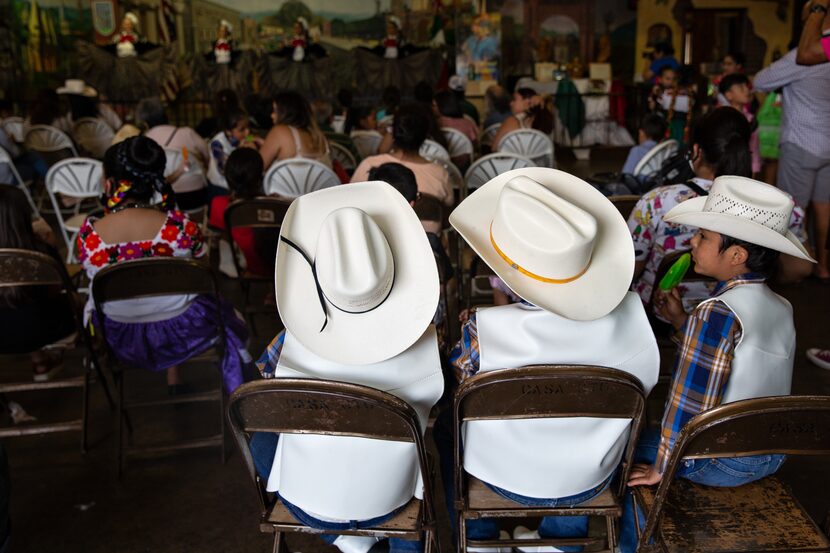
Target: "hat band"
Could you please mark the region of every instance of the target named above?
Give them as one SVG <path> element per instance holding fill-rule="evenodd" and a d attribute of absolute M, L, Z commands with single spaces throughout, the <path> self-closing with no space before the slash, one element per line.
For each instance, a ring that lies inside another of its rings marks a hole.
<path fill-rule="evenodd" d="M 508 264 L 522 274 L 533 279 L 544 283 L 557 284 L 564 284 L 572 282 L 578 279 L 586 273 L 590 265 L 590 261 L 580 273 L 572 277 L 563 279 L 554 279 L 541 276 L 527 270 L 511 259 L 500 249 L 495 240 L 492 233 L 492 222 L 490 228 L 490 241 L 497 254 Z"/>

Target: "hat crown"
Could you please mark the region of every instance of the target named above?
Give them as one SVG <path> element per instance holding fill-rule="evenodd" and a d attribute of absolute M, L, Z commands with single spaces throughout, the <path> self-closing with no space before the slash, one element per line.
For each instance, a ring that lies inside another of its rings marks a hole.
<path fill-rule="evenodd" d="M 358 313 L 370 310 L 381 304 L 389 294 L 394 280 L 394 259 L 387 239 L 378 225 L 368 214 L 357 208 L 345 207 L 333 211 L 323 222 L 318 238 L 315 261 L 319 284 L 326 298 L 337 308 L 347 312 Z"/>
<path fill-rule="evenodd" d="M 787 233 L 794 203 L 791 197 L 776 187 L 749 178 L 734 176 L 723 176 L 715 179 L 713 183 L 703 209 L 704 212 L 720 213 L 743 218 L 764 226 L 783 235 Z"/>
<path fill-rule="evenodd" d="M 591 214 L 561 197 L 550 189 L 525 176 L 517 176 L 509 181 L 501 191 L 491 227 L 491 238 L 496 248 L 506 257 L 506 261 L 540 279 L 566 280 L 578 277 L 590 264 L 598 229 L 597 221 Z"/>

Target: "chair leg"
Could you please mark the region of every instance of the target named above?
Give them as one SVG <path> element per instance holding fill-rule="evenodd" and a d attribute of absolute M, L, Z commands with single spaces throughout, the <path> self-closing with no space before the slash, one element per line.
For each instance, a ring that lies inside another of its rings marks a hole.
<path fill-rule="evenodd" d="M 101 384 L 111 411 L 115 409 L 115 402 L 112 396 L 108 381 L 105 377 L 98 359 L 95 352 L 89 351 L 89 357 L 92 368 L 95 372 L 98 380 Z"/>
<path fill-rule="evenodd" d="M 84 372 L 84 381 L 82 393 L 83 393 L 82 406 L 82 421 L 81 444 L 81 451 L 83 455 L 87 452 L 88 436 L 87 434 L 88 430 L 89 395 L 90 374 L 87 367 Z"/>
<path fill-rule="evenodd" d="M 226 429 L 225 414 L 226 410 L 225 405 L 226 399 L 224 391 L 224 382 L 222 376 L 221 367 L 219 367 L 219 389 L 218 387 L 220 410 L 220 422 L 221 444 L 221 461 L 223 465 L 226 464 L 227 459 L 226 444 Z"/>
<path fill-rule="evenodd" d="M 458 512 L 458 524 L 457 528 L 458 540 L 457 553 L 467 553 L 467 546 L 466 529 L 465 520 L 462 512 Z"/>
<path fill-rule="evenodd" d="M 126 414 L 124 410 L 124 382 L 125 376 L 123 372 L 116 377 L 117 383 L 117 435 L 117 459 L 116 474 L 119 481 L 121 480 L 123 468 L 124 440 L 124 427 Z"/>
<path fill-rule="evenodd" d="M 286 537 L 284 533 L 280 532 L 275 532 L 274 541 L 272 552 L 275 553 L 290 553 L 286 543 Z"/>
<path fill-rule="evenodd" d="M 606 517 L 607 529 L 607 539 L 608 549 L 612 551 L 617 547 L 618 543 L 616 532 L 616 517 L 608 516 Z"/>

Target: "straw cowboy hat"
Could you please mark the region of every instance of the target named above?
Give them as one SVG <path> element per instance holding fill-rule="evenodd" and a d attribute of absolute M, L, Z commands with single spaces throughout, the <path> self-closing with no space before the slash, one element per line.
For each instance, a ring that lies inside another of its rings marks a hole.
<path fill-rule="evenodd" d="M 626 222 L 612 203 L 587 182 L 565 172 L 546 168 L 528 168 L 508 171 L 492 179 L 464 200 L 451 214 L 449 221 L 483 260 L 517 295 L 539 307 L 569 319 L 582 321 L 599 319 L 612 311 L 622 300 L 629 288 L 634 270 L 634 247 Z"/>
<path fill-rule="evenodd" d="M 55 91 L 59 94 L 70 94 L 88 97 L 97 97 L 97 91 L 93 88 L 87 85 L 84 80 L 76 79 L 67 79 L 63 87 L 60 87 Z"/>
<path fill-rule="evenodd" d="M 722 176 L 715 179 L 707 196 L 693 198 L 679 204 L 669 211 L 663 219 L 668 222 L 702 228 L 810 261 L 815 262 L 796 236 L 788 230 L 794 203 L 789 195 L 777 188 L 749 178 L 737 176 Z"/>
<path fill-rule="evenodd" d="M 279 314 L 286 328 L 310 351 L 323 358 L 340 363 L 359 365 L 382 362 L 406 350 L 420 338 L 431 322 L 438 304 L 439 286 L 437 267 L 423 227 L 412 209 L 400 193 L 385 182 L 375 181 L 338 186 L 303 195 L 292 202 L 282 224 L 276 260 L 275 287 Z"/>

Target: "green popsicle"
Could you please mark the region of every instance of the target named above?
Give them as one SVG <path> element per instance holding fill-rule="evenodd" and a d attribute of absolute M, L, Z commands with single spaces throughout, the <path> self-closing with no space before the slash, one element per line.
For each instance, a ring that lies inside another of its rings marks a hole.
<path fill-rule="evenodd" d="M 664 291 L 668 291 L 675 287 L 681 282 L 691 265 L 691 257 L 689 253 L 685 253 L 678 258 L 678 259 L 670 268 L 660 281 L 659 284 L 659 288 Z"/>

